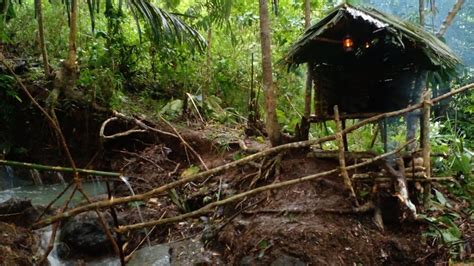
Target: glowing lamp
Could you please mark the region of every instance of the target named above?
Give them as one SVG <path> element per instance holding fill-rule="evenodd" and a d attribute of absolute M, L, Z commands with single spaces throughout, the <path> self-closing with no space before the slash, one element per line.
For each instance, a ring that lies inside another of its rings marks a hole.
<path fill-rule="evenodd" d="M 370 48 L 370 43 L 368 42 L 366 42 L 364 46 L 366 49 Z"/>
<path fill-rule="evenodd" d="M 348 34 L 345 38 L 344 36 L 343 42 L 342 40 L 343 47 L 345 51 L 352 51 L 353 49 L 354 43 L 350 36 Z"/>

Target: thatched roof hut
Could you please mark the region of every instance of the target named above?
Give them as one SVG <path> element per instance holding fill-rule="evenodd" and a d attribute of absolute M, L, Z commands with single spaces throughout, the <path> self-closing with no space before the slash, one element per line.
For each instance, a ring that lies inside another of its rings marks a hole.
<path fill-rule="evenodd" d="M 351 114 L 355 118 L 364 114 L 385 112 L 403 108 L 412 103 L 420 101 L 420 97 L 427 71 L 441 71 L 453 69 L 460 61 L 447 46 L 435 36 L 425 31 L 417 25 L 403 21 L 396 17 L 383 13 L 371 8 L 357 7 L 347 4 L 342 4 L 334 9 L 324 18 L 316 24 L 307 29 L 303 35 L 291 48 L 283 60 L 290 66 L 306 63 L 310 65 L 315 87 L 316 95 L 315 101 L 316 109 L 316 116 L 323 117 L 332 114 L 332 107 L 337 104 L 342 113 Z"/>

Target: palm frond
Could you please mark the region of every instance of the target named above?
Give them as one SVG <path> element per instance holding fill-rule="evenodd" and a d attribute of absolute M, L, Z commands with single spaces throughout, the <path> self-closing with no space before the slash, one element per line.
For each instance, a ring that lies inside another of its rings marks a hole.
<path fill-rule="evenodd" d="M 150 27 L 154 42 L 158 43 L 165 41 L 189 44 L 192 48 L 196 47 L 200 50 L 204 50 L 206 43 L 204 38 L 193 28 L 187 24 L 176 15 L 169 13 L 146 0 L 129 0 L 129 5 L 135 18 L 141 17 Z"/>

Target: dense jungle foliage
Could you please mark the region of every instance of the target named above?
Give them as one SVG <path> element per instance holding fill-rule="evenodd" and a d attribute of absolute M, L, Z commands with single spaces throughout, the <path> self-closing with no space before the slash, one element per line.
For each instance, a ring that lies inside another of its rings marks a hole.
<path fill-rule="evenodd" d="M 0 0 L 0 54 L 13 62 L 14 70 L 31 90 L 39 89 L 34 96 L 42 98 L 45 106 L 51 103 L 50 96 L 44 94 L 53 93 L 58 72 L 70 61 L 70 10 L 77 4 L 77 34 L 75 42 L 77 57 L 77 74 L 73 75 L 74 93 L 63 93 L 56 107 L 65 113 L 87 103 L 99 110 L 115 110 L 128 114 L 135 114 L 152 119 L 163 118 L 183 124 L 187 121 L 221 124 L 243 130 L 250 112 L 258 112 L 257 117 L 263 119 L 265 114 L 260 43 L 260 31 L 259 2 L 254 0 L 102 0 L 75 1 L 71 0 Z M 435 173 L 460 177 L 459 182 L 448 185 L 450 192 L 474 205 L 474 178 L 472 174 L 474 163 L 474 92 L 471 90 L 433 108 L 431 140 L 433 152 L 446 155 L 435 159 L 433 165 Z M 275 0 L 269 1 L 273 71 L 272 75 L 278 91 L 276 113 L 282 132 L 292 135 L 304 114 L 306 67 L 289 68 L 280 61 L 304 31 L 304 0 Z M 429 76 L 428 81 L 435 97 L 474 80 L 474 1 L 467 0 L 441 39 L 464 61 L 455 72 Z M 16 158 L 28 154 L 30 147 L 28 142 L 18 142 L 16 137 L 23 129 L 19 128 L 17 119 L 27 112 L 40 113 L 19 90 L 16 80 L 4 67 L 0 67 L 0 157 L 11 156 Z M 418 1 L 398 0 L 355 0 L 347 2 L 358 5 L 368 5 L 415 23 L 420 19 Z M 460 237 L 459 229 L 454 222 L 456 213 L 450 211 L 443 194 L 437 190 L 437 203 L 447 208 L 441 218 L 431 221 L 433 225 L 428 234 L 456 244 Z M 425 30 L 436 33 L 456 1 L 427 1 L 424 6 Z M 349 138 L 350 150 L 366 150 L 370 145 L 374 128 L 367 127 Z M 310 0 L 312 22 L 322 18 L 341 1 L 331 0 Z M 337 126 L 330 122 L 324 125 L 312 125 L 309 138 L 333 134 Z M 257 109 L 249 111 L 249 99 L 252 89 L 256 89 Z M 405 138 L 404 125 L 395 123 L 400 133 L 390 137 L 400 141 Z M 41 16 L 44 29 L 44 44 L 38 24 Z M 453 243 L 452 253 L 461 253 L 460 247 Z M 49 67 L 44 66 L 44 51 L 48 56 Z M 376 144 L 373 150 L 382 151 L 382 144 Z"/>

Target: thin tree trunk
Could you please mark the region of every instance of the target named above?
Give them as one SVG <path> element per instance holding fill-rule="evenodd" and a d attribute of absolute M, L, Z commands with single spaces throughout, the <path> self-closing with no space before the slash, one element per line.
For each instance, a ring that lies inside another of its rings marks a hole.
<path fill-rule="evenodd" d="M 304 116 L 301 122 L 301 126 L 299 136 L 300 134 L 300 140 L 307 140 L 308 138 L 310 125 L 309 120 L 311 113 L 311 106 L 312 86 L 313 82 L 311 70 L 311 63 L 307 63 L 307 74 L 305 86 L 305 103 Z M 311 9 L 310 0 L 305 0 L 304 11 L 305 29 L 308 29 L 311 25 Z"/>
<path fill-rule="evenodd" d="M 11 0 L 4 0 L 2 12 L 3 18 L 3 24 L 6 24 L 8 15 L 8 13 L 7 15 L 9 7 L 10 1 Z"/>
<path fill-rule="evenodd" d="M 259 0 L 260 22 L 261 47 L 262 53 L 263 88 L 265 95 L 265 107 L 267 115 L 266 120 L 266 129 L 273 147 L 281 143 L 281 135 L 276 113 L 276 87 L 273 83 L 272 70 L 271 39 L 270 30 L 270 25 L 268 8 L 266 0 Z"/>
<path fill-rule="evenodd" d="M 43 18 L 42 1 L 40 0 L 35 0 L 35 4 L 36 8 L 38 25 L 39 41 L 42 57 L 44 72 L 46 76 L 50 76 L 50 71 L 48 57 L 47 51 L 45 43 L 44 31 Z"/>
<path fill-rule="evenodd" d="M 77 25 L 78 0 L 73 0 L 71 1 L 70 22 L 70 26 L 69 37 L 68 58 L 66 64 L 70 71 L 75 71 L 76 67 L 77 67 L 76 62 L 77 58 L 76 47 Z"/>
<path fill-rule="evenodd" d="M 207 68 L 207 75 L 206 84 L 202 87 L 201 91 L 202 103 L 203 111 L 205 106 L 205 101 L 210 87 L 212 83 L 212 65 L 211 67 L 212 61 L 212 28 L 210 24 L 207 33 L 207 56 L 206 60 Z"/>
<path fill-rule="evenodd" d="M 424 27 L 425 22 L 425 18 L 424 11 L 425 4 L 424 0 L 419 0 L 419 22 L 422 28 L 423 27 Z"/>
<path fill-rule="evenodd" d="M 457 0 L 450 12 L 448 14 L 446 18 L 443 22 L 439 30 L 436 35 L 439 37 L 442 37 L 446 32 L 448 28 L 452 23 L 455 17 L 461 8 L 465 1 L 466 0 Z"/>

